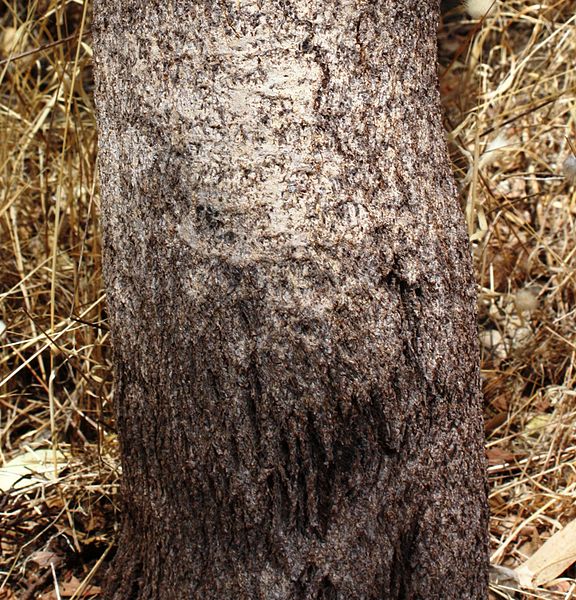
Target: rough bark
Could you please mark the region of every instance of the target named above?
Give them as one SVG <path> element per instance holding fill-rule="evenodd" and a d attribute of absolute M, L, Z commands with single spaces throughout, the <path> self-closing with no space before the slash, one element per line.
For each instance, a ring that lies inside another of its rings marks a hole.
<path fill-rule="evenodd" d="M 115 352 L 117 419 L 122 451 L 124 512 L 121 539 L 106 594 L 109 599 L 478 599 L 486 597 L 486 507 L 474 287 L 468 244 L 447 159 L 435 67 L 438 0 L 197 0 L 193 2 L 96 0 L 94 24 L 105 272 Z"/>

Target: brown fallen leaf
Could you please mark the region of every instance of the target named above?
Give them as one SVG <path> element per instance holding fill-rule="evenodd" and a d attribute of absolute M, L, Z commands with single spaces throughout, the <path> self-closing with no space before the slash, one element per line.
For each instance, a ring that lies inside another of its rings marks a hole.
<path fill-rule="evenodd" d="M 56 567 L 61 562 L 62 558 L 55 553 L 50 551 L 36 551 L 30 556 L 30 560 L 38 565 L 38 567 L 43 568 L 49 567 L 52 562 Z"/>
<path fill-rule="evenodd" d="M 489 465 L 495 465 L 512 462 L 516 458 L 516 454 L 496 447 L 490 448 L 486 451 L 487 460 Z"/>
<path fill-rule="evenodd" d="M 484 425 L 486 434 L 490 433 L 504 423 L 505 423 L 508 417 L 508 412 L 501 412 L 486 420 Z"/>
<path fill-rule="evenodd" d="M 59 583 L 58 591 L 61 598 L 70 598 L 77 594 L 76 598 L 87 598 L 93 596 L 99 597 L 101 593 L 101 588 L 98 586 L 88 585 L 78 595 L 78 590 L 82 582 L 73 575 L 70 580 L 66 582 Z M 59 600 L 55 590 L 41 596 L 38 600 Z"/>

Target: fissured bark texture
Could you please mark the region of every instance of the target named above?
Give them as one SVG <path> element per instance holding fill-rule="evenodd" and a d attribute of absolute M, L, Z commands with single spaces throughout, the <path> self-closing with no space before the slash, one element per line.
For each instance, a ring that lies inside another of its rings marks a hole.
<path fill-rule="evenodd" d="M 117 600 L 385 599 L 460 600 L 486 598 L 486 501 L 473 276 L 466 235 L 448 162 L 441 119 L 436 68 L 437 0 L 125 0 L 96 0 L 94 24 L 105 272 L 115 353 L 117 419 L 122 451 L 125 510 L 118 552 L 109 576 L 107 598 Z"/>

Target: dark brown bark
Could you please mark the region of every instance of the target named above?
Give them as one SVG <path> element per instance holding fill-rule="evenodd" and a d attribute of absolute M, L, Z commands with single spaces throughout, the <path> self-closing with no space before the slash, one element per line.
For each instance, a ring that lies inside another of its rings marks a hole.
<path fill-rule="evenodd" d="M 125 510 L 119 549 L 106 593 L 109 599 L 478 599 L 486 597 L 486 504 L 474 289 L 467 239 L 449 168 L 441 121 L 436 72 L 437 0 L 232 0 L 184 2 L 96 0 L 94 21 L 105 271 L 115 351 L 117 416 L 122 450 Z"/>

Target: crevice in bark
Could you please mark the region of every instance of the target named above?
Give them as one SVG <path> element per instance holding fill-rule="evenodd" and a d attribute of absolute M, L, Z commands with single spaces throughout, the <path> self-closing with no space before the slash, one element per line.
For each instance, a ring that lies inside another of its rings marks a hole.
<path fill-rule="evenodd" d="M 317 600 L 337 600 L 337 590 L 331 582 L 329 577 L 325 575 L 320 582 L 319 588 L 317 596 Z"/>
<path fill-rule="evenodd" d="M 313 414 L 308 411 L 307 418 L 306 430 L 309 449 L 309 465 L 304 465 L 309 474 L 308 477 L 312 480 L 310 486 L 313 491 L 314 511 L 314 515 L 311 521 L 311 525 L 317 535 L 321 538 L 325 536 L 329 521 L 330 516 L 332 489 L 331 480 L 329 476 L 331 470 L 330 467 L 331 462 L 325 449 L 320 434 L 315 428 L 314 422 L 315 418 Z"/>
<path fill-rule="evenodd" d="M 314 54 L 315 60 L 322 73 L 322 77 L 319 83 L 318 89 L 316 90 L 314 102 L 314 110 L 319 113 L 322 103 L 323 97 L 326 93 L 330 82 L 330 71 L 325 59 L 323 56 L 323 52 L 318 46 L 312 46 L 312 51 Z"/>

